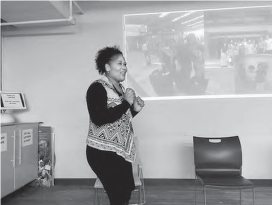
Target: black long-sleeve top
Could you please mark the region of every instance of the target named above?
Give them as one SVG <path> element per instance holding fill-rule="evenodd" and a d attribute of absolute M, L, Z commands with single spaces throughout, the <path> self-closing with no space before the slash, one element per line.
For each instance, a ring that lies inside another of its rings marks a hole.
<path fill-rule="evenodd" d="M 87 91 L 86 99 L 87 103 L 88 110 L 91 121 L 98 126 L 101 126 L 108 123 L 112 123 L 121 118 L 122 115 L 125 114 L 128 109 L 131 109 L 131 112 L 133 117 L 137 114 L 126 100 L 123 100 L 122 103 L 113 107 L 108 108 L 107 103 L 107 93 L 105 89 L 101 83 L 97 82 L 96 82 L 92 84 L 91 84 Z M 120 92 L 119 95 L 121 95 Z"/>

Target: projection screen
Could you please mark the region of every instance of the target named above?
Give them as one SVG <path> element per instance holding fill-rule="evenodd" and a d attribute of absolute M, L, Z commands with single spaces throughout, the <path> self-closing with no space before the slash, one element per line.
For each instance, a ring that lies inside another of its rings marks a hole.
<path fill-rule="evenodd" d="M 125 14 L 123 19 L 124 25 L 124 35 L 125 55 L 128 67 L 128 71 L 126 85 L 133 88 L 138 94 L 146 99 L 167 98 L 212 97 L 265 96 L 272 97 L 272 5 L 267 6 L 253 7 L 228 8 L 205 10 L 171 11 L 166 11 L 155 13 Z"/>

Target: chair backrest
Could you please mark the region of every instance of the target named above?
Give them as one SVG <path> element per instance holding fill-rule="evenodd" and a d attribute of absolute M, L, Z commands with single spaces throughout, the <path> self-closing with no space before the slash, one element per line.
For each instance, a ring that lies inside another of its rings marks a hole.
<path fill-rule="evenodd" d="M 241 175 L 242 157 L 242 153 L 240 141 L 238 136 L 228 137 L 213 138 L 203 137 L 199 137 L 193 136 L 194 152 L 194 159 L 196 174 L 199 175 L 204 175 L 208 174 L 215 175 L 217 174 L 222 175 L 232 174 L 237 175 Z"/>

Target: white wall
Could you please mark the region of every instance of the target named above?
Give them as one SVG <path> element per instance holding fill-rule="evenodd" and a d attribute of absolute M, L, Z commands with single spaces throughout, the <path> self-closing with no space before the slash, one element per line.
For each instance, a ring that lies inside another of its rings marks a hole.
<path fill-rule="evenodd" d="M 199 9 L 204 8 L 231 5 L 223 2 L 212 3 L 194 2 L 190 3 L 182 2 L 171 3 L 125 2 L 95 2 L 91 7 L 85 2 L 83 16 L 77 16 L 77 25 L 73 27 L 72 32 L 64 32 L 70 29 L 57 28 L 47 31 L 41 28 L 37 29 L 7 33 L 3 40 L 3 90 L 24 92 L 27 100 L 28 110 L 15 113 L 18 120 L 22 122 L 41 121 L 51 126 L 56 135 L 56 178 L 81 178 L 96 177 L 88 165 L 85 158 L 85 141 L 88 129 L 88 115 L 85 100 L 85 93 L 90 83 L 99 77 L 94 65 L 94 57 L 98 49 L 106 45 L 122 44 L 123 40 L 122 27 L 122 15 L 128 13 L 176 10 L 195 8 Z M 149 178 L 193 178 L 193 161 L 192 136 L 196 135 L 203 136 L 221 136 L 240 135 L 243 149 L 243 172 L 245 177 L 256 179 L 272 179 L 272 173 L 272 98 L 240 98 L 238 99 L 214 99 L 159 101 L 147 101 L 144 109 L 134 120 L 135 133 L 139 138 L 140 154 L 144 169 L 144 177 Z M 43 35 L 35 35 L 39 32 Z"/>

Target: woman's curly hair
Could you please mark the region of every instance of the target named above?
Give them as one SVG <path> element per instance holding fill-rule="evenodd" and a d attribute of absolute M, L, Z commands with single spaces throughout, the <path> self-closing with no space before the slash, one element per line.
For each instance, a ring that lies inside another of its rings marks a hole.
<path fill-rule="evenodd" d="M 122 55 L 123 57 L 123 53 L 120 50 L 118 46 L 115 46 L 111 47 L 105 47 L 99 50 L 97 53 L 95 58 L 96 68 L 98 70 L 99 74 L 104 74 L 106 72 L 105 68 L 105 64 L 109 63 L 113 56 L 118 55 Z"/>

